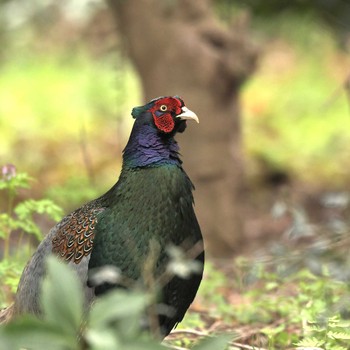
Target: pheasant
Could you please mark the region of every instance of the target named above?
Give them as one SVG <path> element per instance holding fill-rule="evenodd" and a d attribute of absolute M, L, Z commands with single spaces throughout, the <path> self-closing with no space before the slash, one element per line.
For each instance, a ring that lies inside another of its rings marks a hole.
<path fill-rule="evenodd" d="M 187 119 L 198 121 L 196 114 L 189 110 L 179 96 L 155 98 L 143 106 L 133 108 L 132 115 L 135 120 L 129 140 L 123 152 L 123 161 L 121 173 L 118 181 L 108 192 L 69 214 L 53 227 L 39 246 L 24 270 L 18 287 L 12 312 L 14 316 L 26 313 L 40 314 L 40 284 L 45 274 L 45 258 L 52 253 L 65 261 L 76 272 L 84 287 L 87 308 L 95 298 L 112 288 L 126 286 L 120 281 L 96 284 L 94 271 L 107 266 L 117 267 L 125 280 L 146 284 L 150 281 L 163 280 L 160 295 L 160 302 L 169 311 L 157 314 L 161 334 L 164 338 L 184 316 L 195 296 L 202 278 L 204 259 L 201 231 L 193 207 L 193 185 L 182 167 L 178 145 L 174 138 L 175 133 L 185 131 Z M 171 249 L 178 246 L 196 263 L 197 270 L 183 276 L 175 272 L 170 273 L 168 267 L 171 262 Z"/>

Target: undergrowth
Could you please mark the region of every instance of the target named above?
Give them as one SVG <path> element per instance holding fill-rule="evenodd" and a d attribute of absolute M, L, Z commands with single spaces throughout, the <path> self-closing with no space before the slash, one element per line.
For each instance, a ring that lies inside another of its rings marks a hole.
<path fill-rule="evenodd" d="M 273 350 L 299 347 L 303 348 L 312 347 L 321 349 L 342 350 L 350 349 L 350 261 L 348 253 L 350 246 L 349 235 L 350 231 L 347 193 L 331 194 L 321 200 L 329 211 L 322 223 L 313 223 L 303 209 L 288 203 L 277 202 L 272 212 L 277 220 L 287 216 L 291 222 L 282 236 L 285 241 L 276 242 L 267 249 L 256 251 L 252 257 L 240 257 L 229 263 L 222 264 L 222 262 L 206 263 L 205 278 L 202 284 L 192 313 L 187 314 L 184 321 L 179 327 L 185 331 L 191 329 L 201 329 L 203 333 L 220 330 L 235 331 L 236 335 L 235 346 L 240 349 L 255 348 Z M 176 339 L 178 345 L 186 346 L 182 339 Z"/>
<path fill-rule="evenodd" d="M 157 339 L 150 336 L 143 326 L 145 317 L 155 317 L 148 312 L 154 300 L 155 296 L 148 290 L 136 290 L 130 291 L 120 290 L 110 293 L 98 299 L 88 311 L 84 310 L 84 293 L 81 285 L 74 271 L 65 264 L 54 257 L 49 257 L 47 269 L 48 273 L 42 285 L 41 304 L 43 316 L 39 318 L 33 315 L 26 315 L 19 317 L 0 327 L 0 349 L 15 350 L 22 348 L 37 350 L 51 349 L 56 350 L 115 350 L 119 349 L 128 350 L 146 350 L 167 349 Z M 62 215 L 62 210 L 50 200 L 22 199 L 19 195 L 20 189 L 28 189 L 33 179 L 24 173 L 17 173 L 15 166 L 8 164 L 1 168 L 0 188 L 1 198 L 0 204 L 2 208 L 0 215 L 0 237 L 4 247 L 3 254 L 0 264 L 1 302 L 2 306 L 8 306 L 15 291 L 25 263 L 30 258 L 31 250 L 29 238 L 33 236 L 38 241 L 43 240 L 43 235 L 36 221 L 43 214 L 47 215 L 53 220 L 58 221 Z M 219 350 L 224 348 L 230 336 L 208 337 L 194 345 L 193 349 L 202 350 L 214 348 Z M 171 262 L 175 271 L 177 264 L 181 264 L 183 274 L 185 261 L 179 260 L 179 254 L 175 255 Z M 192 265 L 189 261 L 186 270 L 190 271 Z M 103 275 L 99 280 L 103 283 Z"/>
<path fill-rule="evenodd" d="M 32 235 L 38 241 L 42 240 L 43 234 L 37 223 L 38 216 L 45 215 L 57 222 L 62 216 L 62 209 L 48 199 L 34 200 L 36 199 L 23 199 L 19 198 L 19 191 L 22 189 L 29 189 L 31 184 L 34 180 L 25 173 L 17 173 L 15 166 L 11 164 L 1 166 L 0 181 L 0 240 L 3 248 L 0 263 L 0 284 L 2 285 L 0 297 L 1 306 L 4 306 L 10 302 L 15 291 L 22 271 L 25 264 L 31 254 L 31 246 L 28 240 Z"/>
<path fill-rule="evenodd" d="M 141 326 L 145 311 L 152 301 L 152 296 L 145 291 L 131 291 L 120 290 L 109 293 L 97 300 L 86 315 L 83 308 L 84 296 L 82 287 L 76 275 L 67 265 L 51 256 L 48 260 L 48 272 L 42 288 L 41 305 L 44 314 L 40 319 L 30 315 L 21 317 L 0 328 L 0 349 L 15 350 L 24 347 L 36 350 L 47 350 L 48 346 L 55 350 L 81 350 L 85 349 L 98 350 L 156 350 L 167 349 L 143 330 Z M 209 337 L 192 348 L 196 350 L 217 349 L 223 349 L 228 337 Z"/>
<path fill-rule="evenodd" d="M 350 304 L 349 284 L 350 280 L 350 261 L 348 257 L 349 237 L 348 204 L 347 193 L 323 197 L 323 204 L 331 208 L 332 214 L 324 223 L 312 224 L 305 212 L 289 203 L 276 202 L 272 212 L 276 219 L 285 216 L 290 217 L 290 225 L 284 234 L 286 244 L 276 243 L 267 251 L 256 252 L 254 258 L 240 257 L 230 263 L 220 264 L 208 262 L 205 269 L 205 276 L 194 305 L 176 331 L 168 337 L 163 346 L 142 331 L 140 320 L 152 300 L 152 292 L 143 290 L 125 293 L 121 291 L 105 296 L 83 318 L 81 288 L 74 280 L 72 273 L 66 266 L 54 261 L 49 262 L 49 274 L 43 288 L 43 299 L 44 318 L 39 320 L 32 316 L 19 319 L 0 329 L 0 344 L 5 349 L 15 349 L 26 344 L 34 349 L 45 349 L 50 342 L 52 349 L 154 349 L 174 346 L 178 348 L 203 350 L 215 345 L 217 349 L 224 349 L 224 343 L 229 342 L 233 347 L 241 345 L 272 350 L 294 346 L 338 350 L 349 350 Z M 27 238 L 33 236 L 38 242 L 43 236 L 35 220 L 44 213 L 57 222 L 62 214 L 62 210 L 49 200 L 24 199 L 20 189 L 28 189 L 33 180 L 26 174 L 17 173 L 14 165 L 4 165 L 0 185 L 2 212 L 0 216 L 0 235 L 4 248 L 3 258 L 0 262 L 1 299 L 2 305 L 8 304 L 16 288 L 21 271 L 31 252 Z M 228 333 L 227 337 L 212 337 L 220 333 Z M 196 344 L 199 338 L 205 338 L 204 343 Z M 63 279 L 70 282 L 62 284 Z M 66 303 L 61 301 L 71 299 Z"/>

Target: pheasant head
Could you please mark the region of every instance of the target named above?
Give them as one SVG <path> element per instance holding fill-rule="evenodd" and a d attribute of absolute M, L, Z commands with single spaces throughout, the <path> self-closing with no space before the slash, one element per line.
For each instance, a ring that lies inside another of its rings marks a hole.
<path fill-rule="evenodd" d="M 159 97 L 150 101 L 150 102 L 143 106 L 133 108 L 132 116 L 136 119 L 147 113 L 151 114 L 154 125 L 160 132 L 167 134 L 171 134 L 175 132 L 183 132 L 186 127 L 186 120 L 194 120 L 199 124 L 199 120 L 196 114 L 188 109 L 185 105 L 183 100 L 177 96 L 172 97 Z"/>
<path fill-rule="evenodd" d="M 166 97 L 159 97 L 142 106 L 133 108 L 132 115 L 135 121 L 128 143 L 124 151 L 124 164 L 130 167 L 134 167 L 155 166 L 170 163 L 181 163 L 178 154 L 178 146 L 173 137 L 178 132 L 183 132 L 186 128 L 186 124 L 187 120 L 193 120 L 199 122 L 197 115 L 186 107 L 183 100 L 177 96 L 172 97 L 168 96 Z"/>

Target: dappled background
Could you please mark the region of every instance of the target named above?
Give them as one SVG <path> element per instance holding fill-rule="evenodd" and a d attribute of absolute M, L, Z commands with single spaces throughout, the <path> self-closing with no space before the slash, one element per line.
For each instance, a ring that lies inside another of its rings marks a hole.
<path fill-rule="evenodd" d="M 131 108 L 159 95 L 177 94 L 199 115 L 200 125 L 191 125 L 179 139 L 185 167 L 196 186 L 196 208 L 209 253 L 214 259 L 242 254 L 261 257 L 261 251 L 283 257 L 288 249 L 312 242 L 322 236 L 322 249 L 335 241 L 345 243 L 338 237 L 348 233 L 350 146 L 350 5 L 344 0 L 293 1 L 255 0 L 245 2 L 225 0 L 201 1 L 178 0 L 108 1 L 1 0 L 0 11 L 0 165 L 13 164 L 19 173 L 25 172 L 31 177 L 30 188 L 20 190 L 14 202 L 29 198 L 48 198 L 63 208 L 63 213 L 67 213 L 109 189 L 117 179 L 121 164 L 121 154 L 132 125 Z M 54 222 L 48 216 L 33 217 L 45 234 Z M 6 213 L 9 200 L 5 190 L 0 195 L 0 210 Z M 312 259 L 306 263 L 315 269 L 319 262 Z M 15 231 L 10 240 L 15 245 L 19 238 Z M 32 245 L 38 244 L 33 235 Z"/>
<path fill-rule="evenodd" d="M 130 109 L 157 95 L 180 94 L 201 119 L 199 127 L 192 124 L 181 143 L 186 167 L 196 185 L 197 210 L 211 251 L 216 255 L 228 255 L 247 246 L 281 235 L 281 227 L 270 217 L 270 211 L 279 196 L 291 195 L 294 200 L 309 206 L 315 215 L 320 208 L 320 196 L 335 191 L 340 195 L 347 197 L 349 159 L 350 117 L 348 98 L 349 73 L 349 6 L 343 1 L 320 1 L 315 7 L 298 0 L 293 6 L 272 2 L 251 1 L 242 6 L 233 1 L 194 2 L 168 1 L 152 9 L 152 1 L 139 3 L 111 1 L 109 5 L 102 1 L 48 1 L 25 2 L 19 1 L 3 1 L 1 9 L 0 154 L 1 164 L 13 163 L 20 172 L 26 172 L 35 179 L 30 192 L 26 191 L 23 196 L 49 197 L 68 211 L 108 189 L 116 180 L 121 164 L 121 153 L 131 127 Z"/>

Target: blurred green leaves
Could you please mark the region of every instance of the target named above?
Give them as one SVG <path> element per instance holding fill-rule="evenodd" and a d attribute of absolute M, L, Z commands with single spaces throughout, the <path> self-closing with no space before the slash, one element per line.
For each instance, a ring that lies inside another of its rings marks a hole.
<path fill-rule="evenodd" d="M 16 228 L 22 229 L 24 232 L 35 235 L 38 240 L 40 240 L 43 238 L 41 230 L 35 222 L 33 218 L 33 214 L 45 214 L 52 218 L 54 221 L 58 221 L 62 215 L 62 209 L 56 205 L 50 200 L 47 199 L 39 200 L 28 199 L 20 203 L 14 208 L 14 212 L 17 218 Z"/>
<path fill-rule="evenodd" d="M 28 47 L 26 52 L 17 52 L 14 57 L 1 64 L 0 99 L 0 158 L 5 162 L 14 162 L 19 169 L 29 169 L 35 178 L 40 178 L 42 186 L 36 188 L 42 195 L 48 183 L 60 185 L 78 176 L 86 175 L 86 158 L 90 161 L 92 170 L 114 181 L 118 160 L 117 155 L 119 142 L 124 143 L 119 137 L 123 135 L 118 129 L 118 124 L 125 117 L 131 121 L 130 110 L 140 98 L 137 78 L 130 65 L 115 54 L 96 61 L 82 48 L 68 54 L 59 51 L 40 53 L 34 50 L 28 53 Z M 79 192 L 80 187 L 76 185 L 74 193 Z M 81 191 L 85 190 L 86 186 L 82 186 Z M 111 164 L 109 169 L 105 164 Z"/>
<path fill-rule="evenodd" d="M 46 199 L 37 200 L 31 199 L 19 199 L 20 190 L 30 188 L 33 181 L 34 180 L 25 173 L 18 173 L 15 166 L 11 164 L 5 164 L 0 169 L 0 238 L 3 243 L 3 255 L 0 264 L 0 281 L 3 286 L 1 294 L 1 303 L 10 301 L 12 293 L 16 290 L 19 278 L 24 265 L 31 254 L 31 250 L 27 241 L 29 236 L 34 235 L 39 242 L 43 237 L 42 232 L 36 220 L 40 216 L 45 215 L 57 222 L 62 216 L 62 209 L 50 200 Z"/>
<path fill-rule="evenodd" d="M 48 273 L 47 278 L 43 281 L 41 302 L 45 320 L 53 326 L 62 331 L 63 334 L 71 335 L 73 339 L 76 338 L 82 321 L 83 313 L 83 306 L 84 298 L 82 298 L 82 287 L 80 281 L 67 265 L 61 264 L 53 258 L 47 260 L 47 267 Z"/>
<path fill-rule="evenodd" d="M 84 311 L 83 306 L 84 296 L 80 280 L 74 271 L 66 264 L 52 256 L 47 259 L 47 276 L 44 281 L 42 289 L 42 306 L 43 316 L 39 319 L 32 315 L 28 315 L 17 318 L 9 324 L 0 327 L 0 349 L 17 350 L 21 348 L 29 348 L 33 350 L 55 349 L 60 350 L 81 350 L 85 349 L 94 350 L 156 350 L 167 349 L 141 329 L 146 310 L 152 299 L 148 293 L 143 291 L 136 291 L 115 290 L 97 299 L 92 305 L 90 310 Z M 200 350 L 215 349 L 220 350 L 225 347 L 230 336 L 209 338 L 202 341 L 192 349 Z"/>

